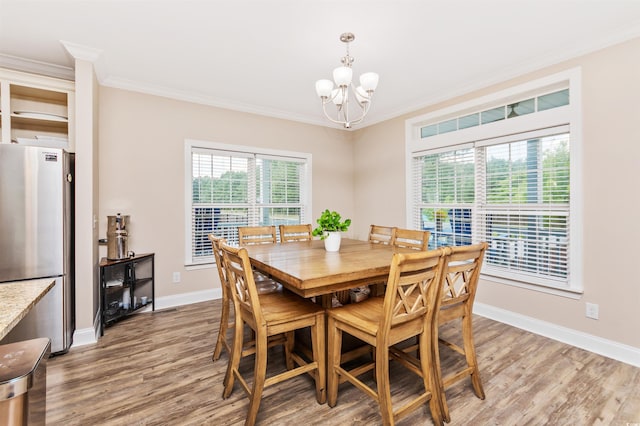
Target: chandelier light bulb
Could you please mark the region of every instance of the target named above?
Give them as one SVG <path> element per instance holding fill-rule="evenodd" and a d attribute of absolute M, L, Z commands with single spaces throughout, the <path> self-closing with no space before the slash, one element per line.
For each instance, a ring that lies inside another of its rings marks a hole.
<path fill-rule="evenodd" d="M 342 90 L 338 88 L 339 89 L 334 89 L 331 94 L 331 98 L 332 98 L 334 104 L 340 106 L 344 103 L 344 98 Z M 346 90 L 345 93 L 346 95 Z"/>
<path fill-rule="evenodd" d="M 330 80 L 325 79 L 321 79 L 316 82 L 316 91 L 318 96 L 321 97 L 330 97 L 334 86 L 334 83 Z"/>
<path fill-rule="evenodd" d="M 368 103 L 370 99 L 367 93 L 363 87 L 362 86 L 358 86 L 354 92 L 356 97 L 359 103 Z"/>
<path fill-rule="evenodd" d="M 337 86 L 342 87 L 346 87 L 350 85 L 352 80 L 353 70 L 349 67 L 344 66 L 340 67 L 334 69 L 333 74 L 334 80 Z"/>
<path fill-rule="evenodd" d="M 360 75 L 360 83 L 363 89 L 368 92 L 369 91 L 373 92 L 377 88 L 379 77 L 377 73 L 372 72 L 368 72 Z"/>

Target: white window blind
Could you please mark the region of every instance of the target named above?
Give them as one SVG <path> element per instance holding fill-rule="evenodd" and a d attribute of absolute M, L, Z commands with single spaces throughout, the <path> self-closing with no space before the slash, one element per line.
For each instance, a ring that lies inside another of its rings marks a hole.
<path fill-rule="evenodd" d="M 190 248 L 187 263 L 208 263 L 213 261 L 213 255 L 207 235 L 211 233 L 224 238 L 231 244 L 237 244 L 238 239 L 237 228 L 241 226 L 252 226 L 290 224 L 298 224 L 306 220 L 307 187 L 306 182 L 307 159 L 268 155 L 248 152 L 219 150 L 193 147 L 190 154 L 191 172 L 191 207 Z"/>
<path fill-rule="evenodd" d="M 570 160 L 569 153 L 570 137 L 568 132 L 557 135 L 526 139 L 478 148 L 478 153 L 485 167 L 485 172 L 477 174 L 478 180 L 477 214 L 478 230 L 477 235 L 480 240 L 488 241 L 490 245 L 486 258 L 485 273 L 492 273 L 506 278 L 521 279 L 523 275 L 527 276 L 526 281 L 542 284 L 567 284 L 569 277 L 569 266 Z"/>
<path fill-rule="evenodd" d="M 475 161 L 473 148 L 469 145 L 450 150 L 439 150 L 416 156 L 413 163 L 414 187 L 419 191 L 416 195 L 418 202 L 414 204 L 414 227 L 431 231 L 429 247 L 433 248 L 443 245 L 449 245 L 470 244 L 472 240 L 471 225 L 471 211 L 475 197 Z"/>
<path fill-rule="evenodd" d="M 569 279 L 570 138 L 567 125 L 468 144 L 413 154 L 412 178 L 414 191 L 413 216 L 413 227 L 431 231 L 430 248 L 453 245 L 464 245 L 486 240 L 489 244 L 483 273 L 520 281 L 555 286 L 565 286 Z"/>

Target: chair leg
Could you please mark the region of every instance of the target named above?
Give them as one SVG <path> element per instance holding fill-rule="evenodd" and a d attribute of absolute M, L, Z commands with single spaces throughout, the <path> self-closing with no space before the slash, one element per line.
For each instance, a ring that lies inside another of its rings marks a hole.
<path fill-rule="evenodd" d="M 257 333 L 256 344 L 256 350 L 254 366 L 254 374 L 253 387 L 250 395 L 249 396 L 250 401 L 247 416 L 245 422 L 245 426 L 252 426 L 255 424 L 260 405 L 266 377 L 267 357 L 267 342 L 266 333 Z"/>
<path fill-rule="evenodd" d="M 377 393 L 383 426 L 394 425 L 393 407 L 391 397 L 389 374 L 389 361 L 388 348 L 377 345 L 375 352 L 376 356 L 375 369 L 375 374 L 377 385 Z"/>
<path fill-rule="evenodd" d="M 462 329 L 464 349 L 467 364 L 472 368 L 471 379 L 475 394 L 479 398 L 483 400 L 485 399 L 485 395 L 479 372 L 473 337 L 472 324 L 472 318 L 469 312 L 462 320 Z"/>
<path fill-rule="evenodd" d="M 286 368 L 291 371 L 294 367 L 293 359 L 291 355 L 294 349 L 295 341 L 295 334 L 294 330 L 289 332 L 285 333 L 285 341 L 284 348 Z"/>
<path fill-rule="evenodd" d="M 225 399 L 229 397 L 232 392 L 235 378 L 236 373 L 237 374 L 240 361 L 242 355 L 244 322 L 237 317 L 234 329 L 234 337 L 232 349 L 226 371 L 225 378 L 223 382 L 224 386 L 223 397 Z"/>
<path fill-rule="evenodd" d="M 342 330 L 338 329 L 333 318 L 329 317 L 327 326 L 328 328 L 328 341 L 327 380 L 327 395 L 328 405 L 331 407 L 336 407 L 337 399 L 339 380 L 339 376 L 336 370 L 336 368 L 340 367 L 341 349 L 342 337 Z"/>
<path fill-rule="evenodd" d="M 439 342 L 438 337 L 435 337 L 434 341 L 431 341 L 432 347 L 434 371 L 433 378 L 433 392 L 439 392 L 438 398 L 440 411 L 443 421 L 447 423 L 451 422 L 448 404 L 446 398 L 441 366 L 439 350 Z"/>
<path fill-rule="evenodd" d="M 222 350 L 223 346 L 225 346 L 226 340 L 227 329 L 229 325 L 230 304 L 228 300 L 223 300 L 221 316 L 218 334 L 216 342 L 214 351 L 212 357 L 212 361 L 215 362 L 220 357 Z"/>
<path fill-rule="evenodd" d="M 444 390 L 441 375 L 437 335 L 430 340 L 427 333 L 423 333 L 419 340 L 419 348 L 418 352 L 423 373 L 422 375 L 425 391 L 431 391 L 431 398 L 429 402 L 429 406 L 434 425 L 442 425 L 443 421 L 445 406 L 446 408 L 446 415 L 448 418 L 448 407 L 444 398 Z M 448 422 L 451 420 L 444 420 Z"/>
<path fill-rule="evenodd" d="M 325 316 L 324 312 L 320 312 L 316 317 L 316 324 L 311 327 L 312 348 L 313 354 L 313 358 L 317 364 L 317 368 L 315 376 L 316 392 L 316 399 L 319 404 L 324 404 L 327 399 L 327 394 L 325 386 L 326 380 L 325 337 L 326 339 L 324 323 L 325 325 Z"/>

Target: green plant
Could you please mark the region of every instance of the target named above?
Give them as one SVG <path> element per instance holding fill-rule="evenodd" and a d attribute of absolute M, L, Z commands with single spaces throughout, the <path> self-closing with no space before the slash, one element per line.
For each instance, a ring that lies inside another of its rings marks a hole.
<path fill-rule="evenodd" d="M 351 219 L 345 219 L 343 222 L 341 215 L 337 212 L 326 209 L 316 221 L 318 225 L 312 232 L 312 236 L 320 236 L 322 240 L 326 238 L 326 232 L 342 232 L 347 230 L 351 223 Z"/>

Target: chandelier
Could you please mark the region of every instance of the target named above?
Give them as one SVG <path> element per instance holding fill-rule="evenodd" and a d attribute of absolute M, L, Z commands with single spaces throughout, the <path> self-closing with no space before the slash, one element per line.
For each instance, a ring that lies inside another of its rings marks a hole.
<path fill-rule="evenodd" d="M 333 70 L 333 78 L 337 87 L 334 90 L 334 82 L 326 79 L 316 81 L 316 91 L 321 100 L 325 117 L 334 123 L 343 125 L 347 129 L 363 120 L 369 110 L 373 93 L 377 86 L 379 78 L 378 74 L 373 72 L 368 72 L 361 75 L 359 79 L 360 85 L 355 88 L 352 82 L 353 71 L 351 66 L 355 59 L 349 55 L 349 43 L 356 39 L 353 33 L 344 33 L 340 36 L 340 40 L 346 44 L 346 55 L 341 58 L 342 66 L 338 67 Z M 350 117 L 349 100 L 351 94 L 353 99 L 360 109 L 360 115 L 356 118 Z M 328 114 L 326 104 L 333 103 L 336 107 L 335 118 Z"/>

